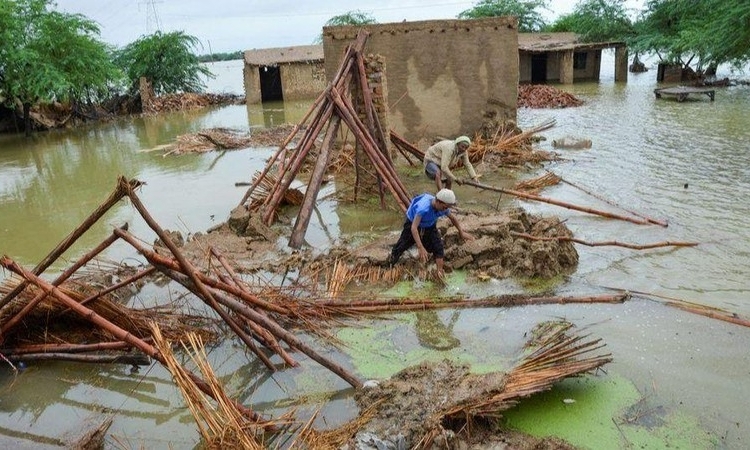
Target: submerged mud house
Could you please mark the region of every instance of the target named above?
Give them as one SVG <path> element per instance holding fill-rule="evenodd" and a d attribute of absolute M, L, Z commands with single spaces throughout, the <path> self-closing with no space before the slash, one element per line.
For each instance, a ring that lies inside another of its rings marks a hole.
<path fill-rule="evenodd" d="M 618 41 L 614 42 L 583 43 L 578 41 L 578 36 L 574 33 L 520 33 L 518 37 L 519 69 L 519 83 L 539 83 L 554 82 L 569 84 L 579 81 L 585 81 L 598 80 L 600 76 L 602 49 L 615 48 L 615 65 L 614 69 L 615 81 L 627 81 L 628 66 L 627 68 L 628 56 L 626 44 Z"/>
<path fill-rule="evenodd" d="M 246 50 L 244 54 L 243 80 L 247 104 L 256 104 L 267 101 L 286 100 L 292 100 L 314 98 L 325 89 L 327 83 L 323 61 L 323 47 L 318 45 Z"/>
<path fill-rule="evenodd" d="M 517 37 L 517 20 L 513 17 L 497 17 L 475 20 L 437 20 L 354 26 L 323 27 L 323 37 L 326 73 L 329 78 L 334 75 L 347 46 L 363 27 L 369 34 L 364 53 L 380 56 L 385 75 L 382 88 L 388 111 L 388 127 L 412 142 L 425 145 L 437 136 L 451 137 L 472 132 L 480 127 L 486 115 L 493 115 L 499 120 L 516 118 L 518 68 Z"/>

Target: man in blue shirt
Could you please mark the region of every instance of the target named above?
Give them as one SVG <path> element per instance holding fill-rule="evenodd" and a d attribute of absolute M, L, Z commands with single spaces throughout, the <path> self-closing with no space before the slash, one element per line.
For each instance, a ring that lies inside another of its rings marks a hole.
<path fill-rule="evenodd" d="M 424 193 L 414 198 L 407 209 L 406 218 L 400 238 L 393 247 L 388 262 L 389 266 L 395 265 L 403 253 L 416 244 L 419 252 L 419 257 L 422 262 L 426 262 L 430 253 L 435 257 L 438 277 L 442 277 L 444 273 L 444 250 L 442 238 L 436 226 L 437 220 L 441 217 L 447 217 L 457 229 L 461 238 L 465 241 L 470 241 L 475 238 L 471 235 L 464 232 L 457 220 L 451 213 L 450 207 L 456 204 L 456 198 L 453 191 L 448 189 L 442 189 L 435 195 Z"/>

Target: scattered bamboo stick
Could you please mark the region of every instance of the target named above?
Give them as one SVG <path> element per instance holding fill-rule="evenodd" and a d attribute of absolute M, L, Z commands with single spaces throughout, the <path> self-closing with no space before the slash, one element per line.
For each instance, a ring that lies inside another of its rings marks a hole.
<path fill-rule="evenodd" d="M 465 184 L 479 188 L 507 194 L 522 198 L 551 204 L 574 210 L 576 210 L 604 217 L 626 221 L 637 224 L 644 225 L 650 225 L 650 221 L 638 219 L 598 210 L 591 208 L 576 205 L 548 198 L 535 195 L 507 189 L 495 187 L 488 185 L 468 180 L 463 182 Z"/>
<path fill-rule="evenodd" d="M 665 221 L 651 218 L 639 213 L 625 208 L 579 185 L 564 179 L 565 178 L 560 177 L 549 170 L 547 170 L 548 173 L 556 176 L 562 182 L 578 189 L 585 193 L 606 203 L 616 207 L 635 216 L 640 217 L 650 222 L 664 227 L 668 227 L 668 223 Z"/>
<path fill-rule="evenodd" d="M 593 247 L 604 246 L 616 246 L 633 249 L 640 250 L 665 247 L 693 247 L 699 245 L 697 242 L 666 241 L 649 244 L 630 244 L 616 241 L 591 242 L 567 236 L 536 236 L 524 233 L 510 231 L 511 235 L 531 240 L 540 241 L 554 241 L 573 242 L 587 246 Z"/>
<path fill-rule="evenodd" d="M 628 290 L 620 288 L 603 286 L 608 289 L 641 295 L 652 298 L 663 300 L 662 304 L 680 309 L 687 312 L 739 325 L 746 327 L 750 327 L 750 320 L 742 317 L 737 314 L 718 308 L 684 300 L 677 298 L 646 292 L 634 290 Z"/>
<path fill-rule="evenodd" d="M 584 296 L 543 296 L 539 297 L 515 294 L 469 300 L 458 298 L 436 300 L 428 299 L 381 299 L 354 301 L 332 300 L 315 302 L 319 305 L 341 312 L 345 311 L 349 313 L 356 312 L 364 313 L 398 311 L 415 311 L 448 308 L 506 307 L 545 304 L 600 303 L 622 303 L 630 297 L 628 293 L 613 295 L 608 294 Z"/>

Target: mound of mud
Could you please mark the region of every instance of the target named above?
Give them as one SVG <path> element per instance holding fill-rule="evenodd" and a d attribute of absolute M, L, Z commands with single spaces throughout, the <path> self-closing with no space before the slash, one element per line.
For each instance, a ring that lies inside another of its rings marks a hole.
<path fill-rule="evenodd" d="M 474 241 L 463 243 L 457 231 L 446 219 L 437 223 L 444 239 L 446 268 L 456 270 L 469 270 L 487 276 L 500 279 L 510 277 L 532 277 L 549 278 L 574 271 L 578 263 L 578 254 L 572 242 L 553 240 L 542 241 L 524 239 L 517 234 L 547 237 L 572 237 L 572 232 L 555 217 L 545 218 L 529 214 L 519 207 L 494 214 L 460 214 L 459 220 L 463 229 L 475 237 Z M 312 262 L 319 264 L 331 264 L 336 260 L 357 266 L 381 267 L 385 264 L 392 246 L 398 240 L 398 232 L 394 232 L 360 247 L 343 246 L 332 249 L 325 254 L 313 257 L 309 249 L 290 253 L 279 250 L 276 244 L 277 230 L 264 226 L 255 218 L 246 213 L 240 217 L 233 214 L 229 224 L 223 224 L 205 233 L 198 233 L 187 240 L 183 251 L 198 263 L 205 258 L 205 249 L 213 247 L 236 263 L 236 271 L 249 273 L 262 270 L 283 273 L 291 267 L 300 267 Z M 406 269 L 418 270 L 422 265 L 415 252 L 406 252 L 398 263 Z M 241 236 L 236 233 L 240 229 L 244 230 Z"/>
<path fill-rule="evenodd" d="M 554 236 L 572 237 L 572 232 L 556 218 L 543 218 L 529 214 L 519 207 L 503 212 L 489 215 L 463 214 L 458 217 L 463 229 L 475 237 L 474 241 L 463 243 L 457 230 L 446 220 L 438 222 L 438 227 L 444 238 L 446 268 L 479 271 L 494 278 L 521 277 L 534 277 L 549 278 L 574 270 L 578 263 L 578 254 L 573 244 L 569 241 L 531 241 L 513 234 L 518 233 L 549 237 Z M 386 261 L 392 246 L 399 237 L 396 233 L 364 248 L 352 250 L 353 262 L 360 265 L 381 265 Z M 417 256 L 407 251 L 398 264 L 416 268 L 421 264 Z"/>

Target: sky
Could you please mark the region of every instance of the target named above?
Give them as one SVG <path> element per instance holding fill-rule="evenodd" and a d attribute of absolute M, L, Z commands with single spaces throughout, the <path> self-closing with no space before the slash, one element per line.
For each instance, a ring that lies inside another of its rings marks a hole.
<path fill-rule="evenodd" d="M 199 39 L 203 47 L 195 50 L 197 54 L 230 52 L 242 50 L 282 47 L 313 44 L 326 21 L 334 16 L 357 10 L 371 15 L 379 23 L 444 19 L 455 19 L 460 12 L 472 8 L 478 1 L 424 0 L 218 0 L 56 0 L 58 11 L 81 14 L 100 25 L 100 40 L 121 48 L 145 35 L 157 32 L 182 31 Z M 550 11 L 543 11 L 546 20 L 551 22 L 561 15 L 572 12 L 577 0 L 550 0 Z M 626 0 L 626 8 L 639 8 L 643 0 Z"/>

